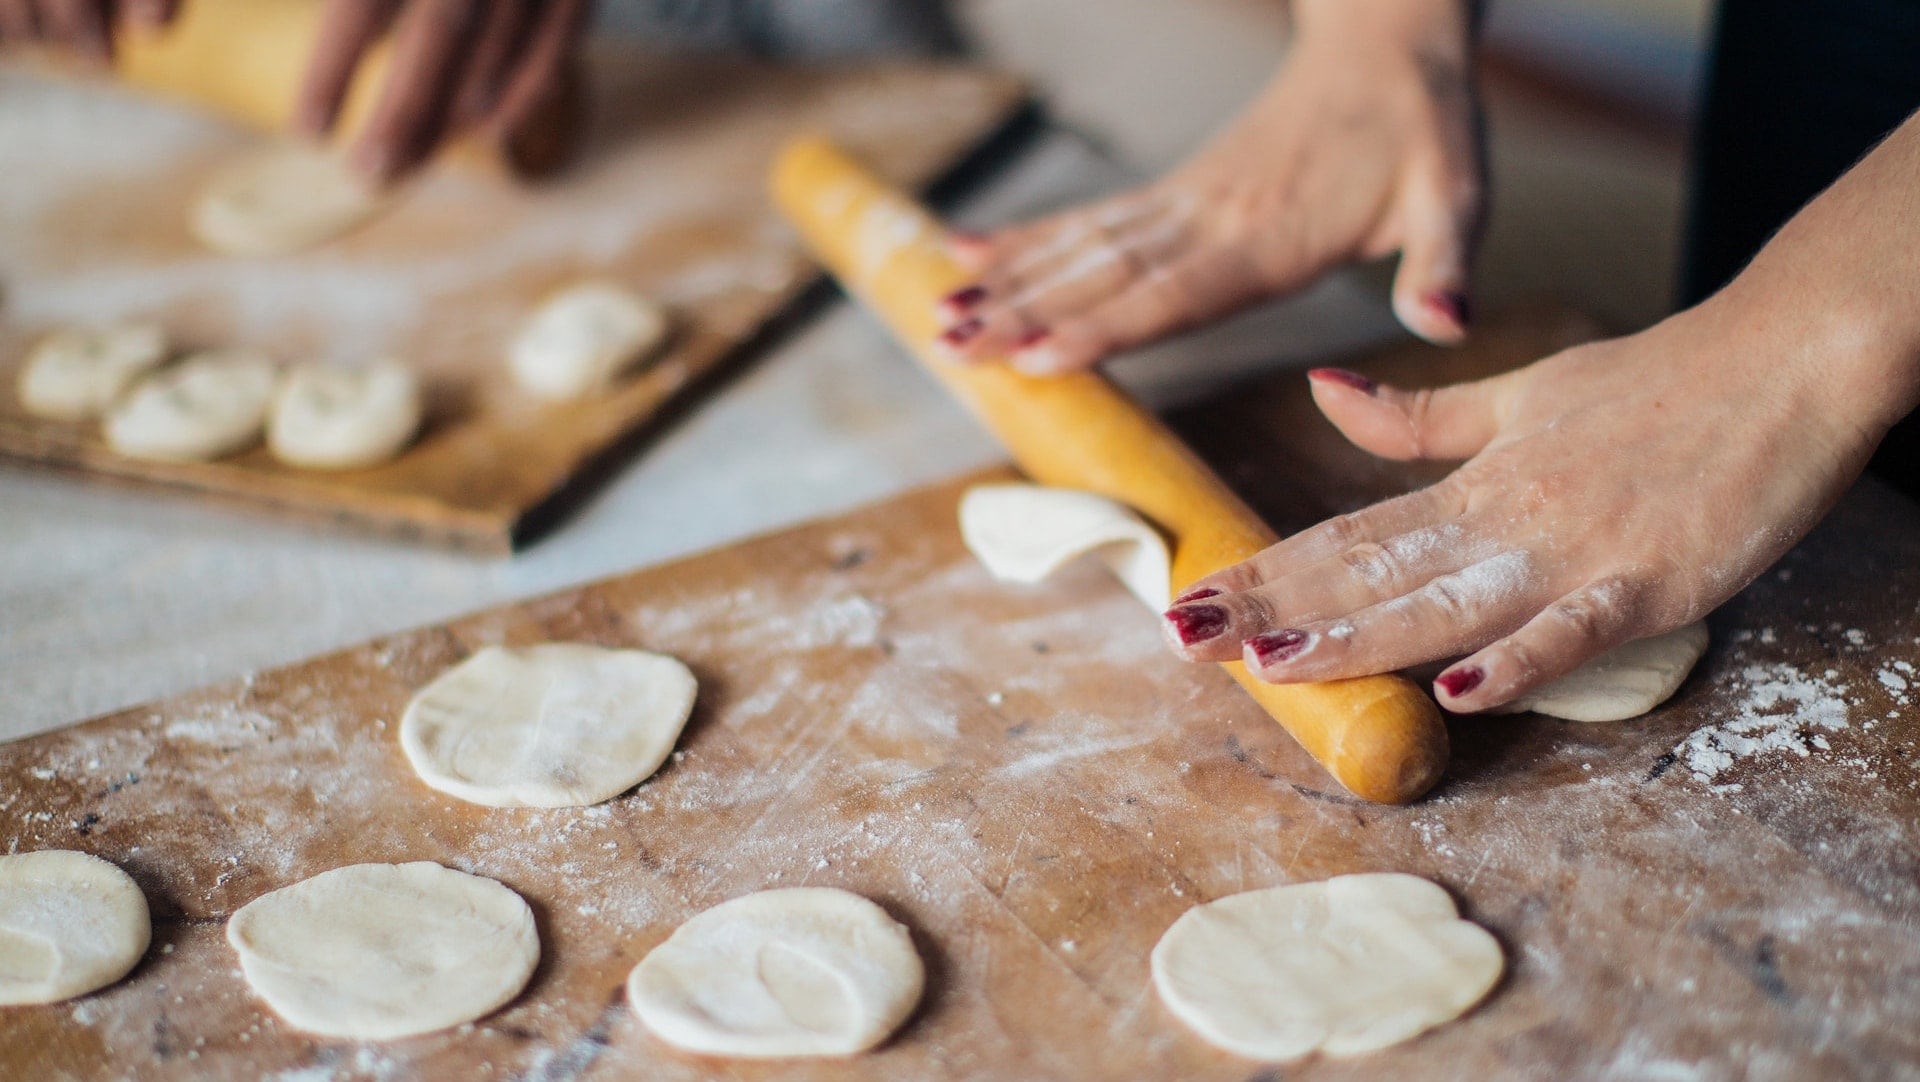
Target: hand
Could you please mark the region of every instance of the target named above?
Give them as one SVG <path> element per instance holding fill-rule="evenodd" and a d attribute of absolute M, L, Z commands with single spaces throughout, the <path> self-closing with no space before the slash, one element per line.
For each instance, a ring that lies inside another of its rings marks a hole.
<path fill-rule="evenodd" d="M 1465 5 L 1418 0 L 1391 5 L 1335 0 L 1317 22 L 1301 4 L 1300 31 L 1283 71 L 1248 111 L 1191 162 L 1160 181 L 1110 200 L 981 238 L 955 237 L 956 256 L 976 270 L 979 279 L 941 302 L 945 347 L 962 361 L 1010 355 L 1016 368 L 1037 375 L 1084 369 L 1110 353 L 1209 320 L 1260 299 L 1301 289 L 1335 265 L 1402 252 L 1394 293 L 1394 309 L 1407 328 L 1435 342 L 1455 342 L 1465 334 L 1467 275 L 1482 209 L 1477 110 L 1466 67 L 1468 29 Z M 1430 8 L 1418 19 L 1383 14 Z"/>
<path fill-rule="evenodd" d="M 64 48 L 78 55 L 103 64 L 112 60 L 117 14 L 123 13 L 130 21 L 145 28 L 156 29 L 170 22 L 180 6 L 177 0 L 0 0 L 0 46 L 39 44 Z"/>
<path fill-rule="evenodd" d="M 392 59 L 375 107 L 349 154 L 355 164 L 377 180 L 388 181 L 422 164 L 449 134 L 478 129 L 500 139 L 515 131 L 559 85 L 565 64 L 582 34 L 588 11 L 587 0 L 330 0 L 296 111 L 295 128 L 318 137 L 333 129 L 352 81 L 369 49 L 391 25 L 393 33 Z"/>

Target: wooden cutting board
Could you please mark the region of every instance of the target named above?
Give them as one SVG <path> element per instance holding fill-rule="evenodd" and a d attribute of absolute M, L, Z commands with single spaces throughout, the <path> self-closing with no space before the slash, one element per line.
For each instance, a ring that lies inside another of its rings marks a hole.
<path fill-rule="evenodd" d="M 970 69 L 919 65 L 836 71 L 787 70 L 715 59 L 675 59 L 610 45 L 592 55 L 593 122 L 580 166 L 553 182 L 527 189 L 474 169 L 442 168 L 412 187 L 397 208 L 370 227 L 313 252 L 282 258 L 235 258 L 204 252 L 186 232 L 186 206 L 209 170 L 255 138 L 184 110 L 107 87 L 66 84 L 0 68 L 0 145 L 13 165 L 0 189 L 0 456 L 107 477 L 154 483 L 275 511 L 438 544 L 502 553 L 560 513 L 568 486 L 718 369 L 818 276 L 763 195 L 765 168 L 779 142 L 797 131 L 822 131 L 848 141 L 891 177 L 919 186 L 933 181 L 1011 116 L 1024 97 L 1014 79 Z M 392 354 L 418 366 L 429 385 L 429 419 L 423 435 L 403 457 L 377 468 L 332 474 L 285 468 L 260 448 L 212 463 L 158 464 L 117 457 L 98 439 L 97 426 L 49 422 L 26 415 L 16 400 L 17 369 L 30 342 L 53 325 L 158 318 L 184 345 L 253 345 L 284 361 L 317 358 L 344 364 Z M 504 347 L 520 321 L 546 292 L 584 276 L 610 276 L 671 304 L 680 327 L 672 349 L 651 369 L 593 402 L 546 406 L 517 391 L 504 371 Z"/>

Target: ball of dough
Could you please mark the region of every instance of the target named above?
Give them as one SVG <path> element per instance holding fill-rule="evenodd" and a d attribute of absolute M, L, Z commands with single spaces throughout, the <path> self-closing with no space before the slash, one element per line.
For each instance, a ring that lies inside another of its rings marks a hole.
<path fill-rule="evenodd" d="M 420 385 L 411 369 L 395 361 L 384 361 L 357 368 L 310 363 L 293 368 L 280 383 L 268 422 L 268 447 L 277 458 L 290 465 L 312 469 L 348 469 L 369 466 L 393 458 L 414 437 L 422 417 Z"/>
<path fill-rule="evenodd" d="M 1490 991 L 1503 969 L 1502 949 L 1489 933 L 1460 917 L 1444 889 L 1423 879 L 1405 874 L 1364 874 L 1236 894 L 1189 910 L 1169 928 L 1151 954 L 1152 982 L 1169 1011 L 1213 1045 L 1256 1060 L 1289 1061 L 1318 1050 L 1333 1055 L 1361 1053 L 1398 1043 L 1462 1014 Z"/>
<path fill-rule="evenodd" d="M 142 380 L 106 417 L 102 428 L 108 444 L 118 453 L 135 458 L 176 461 L 212 460 L 255 443 L 262 430 L 277 378 L 275 366 L 264 356 L 237 350 L 200 353 Z"/>
<path fill-rule="evenodd" d="M 1091 554 L 1105 563 L 1124 585 L 1157 613 L 1170 603 L 1170 565 L 1167 547 L 1159 533 L 1123 504 L 1090 492 L 1017 483 L 978 485 L 966 491 L 958 509 L 962 536 L 971 553 L 998 579 L 1024 583 L 1040 582 L 1064 564 L 1084 554 Z"/>
<path fill-rule="evenodd" d="M 44 336 L 28 354 L 19 379 L 18 392 L 22 407 L 34 415 L 62 421 L 81 421 L 101 416 L 136 380 L 165 361 L 169 346 L 159 325 L 123 324 L 99 330 L 61 329 Z"/>
<path fill-rule="evenodd" d="M 875 904 L 857 895 L 831 888 L 796 888 L 760 892 L 722 903 L 689 920 L 642 960 L 627 980 L 627 999 L 643 1023 L 664 1041 L 689 1051 L 726 1056 L 761 1057 L 848 1055 L 867 1050 L 887 1038 L 910 1014 L 923 992 L 924 970 L 908 930 Z"/>
<path fill-rule="evenodd" d="M 1606 722 L 1624 720 L 1646 714 L 1674 695 L 1708 646 L 1708 631 L 1704 622 L 1696 622 L 1663 634 L 1625 643 L 1563 676 L 1497 709 L 1497 713 L 1533 712 L 1578 722 Z"/>
<path fill-rule="evenodd" d="M 402 864 L 359 864 L 332 870 L 256 898 L 233 914 L 226 929 L 249 987 L 286 1021 L 307 1032 L 351 1039 L 390 1039 L 432 1032 L 479 1019 L 515 998 L 530 977 L 541 953 L 533 915 L 521 896 L 495 881 L 424 861 Z"/>
<path fill-rule="evenodd" d="M 306 249 L 348 232 L 383 208 L 388 198 L 370 181 L 359 176 L 335 153 L 320 147 L 286 144 L 261 149 L 230 161 L 212 175 L 192 208 L 191 228 L 197 239 L 214 250 L 241 255 L 283 254 Z"/>
<path fill-rule="evenodd" d="M 530 316 L 509 348 L 509 367 L 520 387 L 541 397 L 560 399 L 577 398 L 608 386 L 625 371 L 650 358 L 667 341 L 670 317 L 660 305 L 609 282 L 584 282 L 555 294 Z"/>
<path fill-rule="evenodd" d="M 148 905 L 139 887 L 123 870 L 104 860 L 81 852 L 53 850 L 0 857 L 0 1005 L 52 1003 L 86 994 L 118 981 L 138 963 L 149 945 L 151 929 Z"/>
<path fill-rule="evenodd" d="M 498 807 L 560 807 L 589 805 L 608 800 L 650 776 L 666 758 L 689 717 L 696 693 L 696 679 L 683 663 L 666 655 L 581 644 L 542 644 L 519 648 L 487 647 L 435 679 L 414 696 L 400 721 L 401 746 L 417 773 L 429 786 L 471 802 Z"/>

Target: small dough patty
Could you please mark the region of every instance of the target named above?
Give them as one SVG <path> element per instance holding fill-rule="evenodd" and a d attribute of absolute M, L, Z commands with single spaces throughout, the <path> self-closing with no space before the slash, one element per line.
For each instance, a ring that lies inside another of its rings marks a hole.
<path fill-rule="evenodd" d="M 64 421 L 85 421 L 102 415 L 134 382 L 167 359 L 168 343 L 160 326 L 142 323 L 120 325 L 97 330 L 59 329 L 43 337 L 28 354 L 19 379 L 18 392 L 22 406 L 33 415 Z"/>
<path fill-rule="evenodd" d="M 410 369 L 395 361 L 383 361 L 357 368 L 314 363 L 294 367 L 281 382 L 268 423 L 268 444 L 275 457 L 292 466 L 313 469 L 349 469 L 373 465 L 395 457 L 413 437 L 421 422 L 422 408 L 418 379 Z"/>
<path fill-rule="evenodd" d="M 553 295 L 529 317 L 509 348 L 509 366 L 517 385 L 538 396 L 556 399 L 578 398 L 607 387 L 623 373 L 650 358 L 665 344 L 671 326 L 667 312 L 658 304 L 612 282 L 590 281 L 573 285 Z"/>
<path fill-rule="evenodd" d="M 1495 710 L 1499 713 L 1533 712 L 1578 722 L 1606 722 L 1624 720 L 1648 713 L 1674 695 L 1707 648 L 1709 636 L 1705 622 L 1696 622 L 1663 634 L 1625 643 L 1563 676 Z"/>
<path fill-rule="evenodd" d="M 959 513 L 962 536 L 970 551 L 998 579 L 1023 583 L 1040 582 L 1064 564 L 1086 553 L 1094 556 L 1108 566 L 1123 584 L 1155 612 L 1165 609 L 1170 601 L 1170 564 L 1166 543 L 1157 531 L 1124 505 L 1091 492 L 1018 483 L 975 485 L 962 496 Z"/>
<path fill-rule="evenodd" d="M 128 457 L 168 461 L 210 460 L 243 449 L 259 439 L 278 377 L 274 364 L 264 356 L 237 350 L 197 354 L 144 380 L 106 416 L 102 430 L 111 449 Z"/>
<path fill-rule="evenodd" d="M 119 980 L 137 964 L 148 947 L 152 927 L 144 893 L 126 873 L 110 862 L 77 851 L 49 850 L 0 857 L 0 1005 L 52 1003 L 89 993 Z"/>
<path fill-rule="evenodd" d="M 354 173 L 338 154 L 323 148 L 287 143 L 262 148 L 228 162 L 210 177 L 193 207 L 191 224 L 194 235 L 210 249 L 237 255 L 283 254 L 308 249 L 349 231 L 382 210 L 388 198 L 371 183 Z"/>

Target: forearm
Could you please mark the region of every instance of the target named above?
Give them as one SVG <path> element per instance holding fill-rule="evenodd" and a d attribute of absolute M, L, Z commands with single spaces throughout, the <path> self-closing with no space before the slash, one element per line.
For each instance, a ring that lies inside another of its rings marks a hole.
<path fill-rule="evenodd" d="M 1426 58 L 1464 69 L 1469 60 L 1481 5 L 1480 0 L 1293 0 L 1291 10 L 1296 32 L 1305 40 L 1336 38 L 1345 43 L 1372 43 L 1408 49 Z"/>

